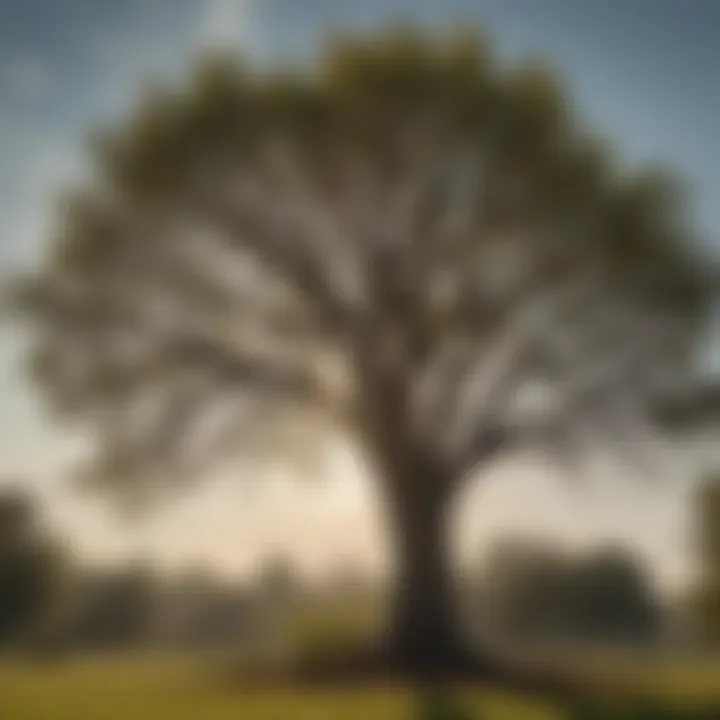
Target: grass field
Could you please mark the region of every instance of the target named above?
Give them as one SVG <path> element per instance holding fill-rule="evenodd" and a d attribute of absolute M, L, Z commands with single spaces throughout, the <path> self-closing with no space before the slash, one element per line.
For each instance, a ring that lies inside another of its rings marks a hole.
<path fill-rule="evenodd" d="M 0 720 L 178 720 L 376 720 L 425 719 L 429 714 L 420 711 L 417 698 L 408 688 L 377 688 L 359 690 L 312 691 L 308 690 L 241 691 L 221 684 L 216 670 L 190 662 L 156 658 L 86 659 L 44 665 L 17 662 L 0 664 Z M 491 691 L 467 690 L 459 693 L 460 702 L 478 720 L 558 720 L 573 717 L 560 707 Z M 665 693 L 685 702 L 715 693 L 720 699 L 720 668 L 707 668 L 701 673 L 698 668 L 655 668 L 657 693 Z"/>

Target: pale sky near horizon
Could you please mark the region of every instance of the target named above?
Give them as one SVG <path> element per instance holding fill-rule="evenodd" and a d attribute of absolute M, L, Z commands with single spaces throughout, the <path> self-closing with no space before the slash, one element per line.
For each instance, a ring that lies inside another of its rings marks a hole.
<path fill-rule="evenodd" d="M 436 26 L 473 22 L 485 29 L 503 57 L 512 58 L 529 53 L 545 55 L 567 80 L 579 110 L 596 130 L 609 136 L 625 162 L 657 160 L 675 165 L 692 186 L 696 222 L 710 249 L 720 255 L 720 148 L 715 131 L 720 125 L 720 3 L 713 0 L 383 0 L 193 0 L 0 0 L 0 216 L 0 276 L 33 263 L 41 252 L 51 219 L 53 193 L 83 172 L 83 145 L 88 129 L 123 114 L 149 77 L 177 77 L 196 52 L 218 42 L 235 46 L 261 60 L 307 56 L 327 27 L 372 27 L 401 17 Z M 176 504 L 142 527 L 118 525 L 94 498 L 69 498 L 61 482 L 75 443 L 66 430 L 49 422 L 34 391 L 21 379 L 16 340 L 7 333 L 0 335 L 0 476 L 28 478 L 39 487 L 63 530 L 85 555 L 102 558 L 148 553 L 170 564 L 207 560 L 231 571 L 245 571 L 266 554 L 289 551 L 310 568 L 348 559 L 366 562 L 380 557 L 381 524 L 366 486 L 348 459 L 335 462 L 332 484 L 308 489 L 277 480 L 260 493 L 224 479 L 215 489 Z M 627 543 L 651 560 L 669 583 L 687 574 L 685 534 L 687 482 L 651 487 L 630 485 L 592 498 L 554 482 L 554 469 L 534 458 L 496 470 L 491 481 L 465 502 L 461 532 L 464 548 L 485 546 L 503 529 L 521 528 L 575 542 L 614 539 Z M 692 475 L 698 460 L 694 453 L 671 453 L 674 464 L 667 474 Z M 709 457 L 713 438 L 707 438 L 700 453 Z"/>

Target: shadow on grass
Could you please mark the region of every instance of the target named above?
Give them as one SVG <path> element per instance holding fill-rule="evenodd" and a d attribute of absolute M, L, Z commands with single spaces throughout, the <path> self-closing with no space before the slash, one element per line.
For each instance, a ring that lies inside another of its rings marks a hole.
<path fill-rule="evenodd" d="M 685 707 L 674 706 L 658 701 L 640 701 L 619 703 L 587 700 L 566 705 L 559 715 L 567 720 L 720 720 L 720 705 Z M 411 720 L 487 720 L 482 713 L 472 710 L 465 705 L 451 688 L 444 686 L 434 686 L 417 690 L 416 698 L 416 709 Z"/>
<path fill-rule="evenodd" d="M 467 707 L 463 705 L 457 695 L 450 688 L 443 686 L 431 686 L 417 690 L 416 701 L 416 710 L 412 720 L 475 720 L 478 716 L 472 713 Z"/>
<path fill-rule="evenodd" d="M 575 703 L 566 713 L 567 720 L 720 720 L 720 705 L 710 705 L 690 707 L 683 707 L 675 706 L 656 700 L 630 703 L 624 705 L 593 703 Z"/>

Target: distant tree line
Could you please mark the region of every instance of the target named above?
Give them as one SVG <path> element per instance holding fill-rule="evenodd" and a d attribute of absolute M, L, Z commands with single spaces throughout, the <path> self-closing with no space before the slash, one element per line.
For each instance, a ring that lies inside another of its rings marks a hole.
<path fill-rule="evenodd" d="M 75 601 L 58 630 L 57 640 L 62 648 L 86 651 L 96 649 L 144 647 L 166 647 L 198 651 L 220 649 L 248 642 L 258 622 L 262 607 L 257 594 L 206 573 L 192 573 L 176 578 L 161 578 L 147 567 L 133 566 L 113 570 L 101 569 L 79 573 L 75 580 Z"/>
<path fill-rule="evenodd" d="M 267 628 L 272 608 L 283 604 L 270 602 L 276 596 L 290 597 L 295 591 L 296 581 L 289 567 L 281 563 L 270 564 L 255 582 L 242 584 L 228 581 L 204 568 L 170 576 L 162 574 L 147 565 L 135 564 L 113 567 L 91 567 L 78 564 L 61 542 L 44 529 L 37 504 L 30 496 L 8 484 L 0 493 L 0 650 L 36 650 L 62 652 L 158 647 L 200 651 L 247 646 L 258 642 Z"/>
<path fill-rule="evenodd" d="M 591 645 L 645 645 L 659 641 L 663 633 L 663 607 L 641 565 L 622 549 L 609 548 L 581 554 L 564 552 L 556 547 L 528 540 L 500 543 L 485 564 L 479 584 L 478 603 L 482 611 L 477 614 L 485 620 L 485 630 L 504 640 L 526 644 L 567 643 Z"/>
<path fill-rule="evenodd" d="M 300 583 L 289 562 L 270 562 L 256 579 L 242 583 L 226 581 L 204 567 L 169 577 L 141 564 L 113 568 L 77 566 L 61 543 L 44 529 L 38 507 L 31 497 L 11 487 L 0 493 L 0 651 L 27 649 L 69 652 L 142 648 L 161 648 L 192 652 L 257 651 L 293 636 L 308 646 L 331 644 L 356 628 L 369 629 L 367 609 L 375 596 L 368 581 L 347 571 L 338 573 L 335 582 L 311 588 Z M 697 500 L 696 545 L 700 571 L 697 582 L 674 608 L 662 602 L 642 564 L 622 549 L 607 548 L 575 554 L 530 539 L 500 542 L 481 565 L 466 593 L 472 622 L 483 632 L 509 642 L 534 645 L 558 644 L 652 646 L 665 641 L 668 628 L 683 626 L 688 640 L 698 646 L 720 647 L 720 484 L 713 479 L 703 484 Z"/>

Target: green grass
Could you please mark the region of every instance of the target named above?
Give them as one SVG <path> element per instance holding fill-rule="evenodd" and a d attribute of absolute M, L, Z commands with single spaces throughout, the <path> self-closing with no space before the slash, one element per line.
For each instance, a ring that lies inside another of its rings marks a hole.
<path fill-rule="evenodd" d="M 364 689 L 323 691 L 284 689 L 243 691 L 220 682 L 222 675 L 214 668 L 175 658 L 145 657 L 95 658 L 43 664 L 17 661 L 0 663 L 0 720 L 182 720 L 427 720 L 434 720 L 436 716 L 420 710 L 417 697 L 409 689 L 397 687 L 377 687 Z M 684 703 L 714 695 L 720 700 L 720 666 L 694 664 L 642 663 L 638 673 L 660 698 L 671 697 Z M 475 720 L 564 720 L 569 717 L 567 710 L 529 699 L 493 692 L 470 689 L 459 693 L 461 703 Z"/>
<path fill-rule="evenodd" d="M 212 671 L 189 662 L 163 659 L 90 659 L 47 665 L 12 663 L 0 664 L 0 720 L 165 720 L 293 720 L 408 720 L 419 717 L 417 699 L 409 689 L 380 687 L 357 690 L 314 691 L 310 690 L 269 690 L 243 691 L 221 686 Z M 479 718 L 503 720 L 560 720 L 562 715 L 545 706 L 492 693 L 467 693 L 465 698 Z"/>

